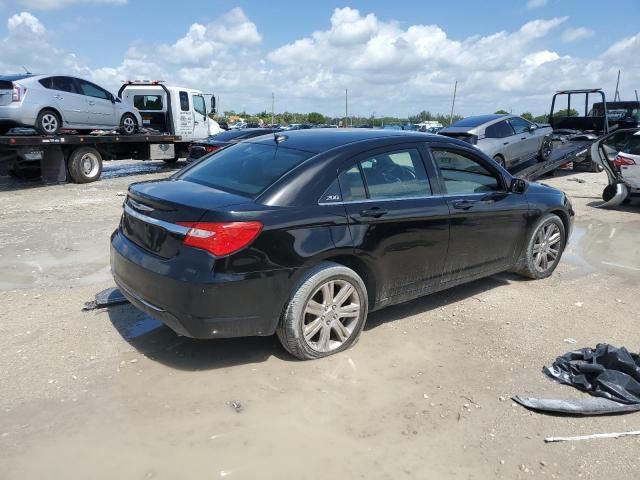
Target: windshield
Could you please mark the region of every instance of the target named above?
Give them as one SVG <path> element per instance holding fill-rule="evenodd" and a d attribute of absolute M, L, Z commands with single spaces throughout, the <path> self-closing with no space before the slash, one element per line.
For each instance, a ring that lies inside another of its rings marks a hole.
<path fill-rule="evenodd" d="M 272 145 L 248 143 L 240 143 L 222 150 L 198 163 L 192 168 L 188 169 L 178 178 L 214 188 L 246 196 L 255 197 L 286 173 L 314 154 Z"/>

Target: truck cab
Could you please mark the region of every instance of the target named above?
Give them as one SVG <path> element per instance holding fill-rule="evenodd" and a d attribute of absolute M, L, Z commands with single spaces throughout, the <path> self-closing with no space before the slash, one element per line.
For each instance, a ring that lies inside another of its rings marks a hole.
<path fill-rule="evenodd" d="M 139 111 L 142 117 L 142 127 L 173 135 L 179 135 L 185 143 L 205 138 L 209 135 L 212 121 L 209 117 L 209 113 L 215 112 L 215 96 L 190 88 L 175 86 L 169 86 L 160 81 L 136 81 L 127 81 L 120 89 L 118 94 L 120 98 L 133 104 Z"/>

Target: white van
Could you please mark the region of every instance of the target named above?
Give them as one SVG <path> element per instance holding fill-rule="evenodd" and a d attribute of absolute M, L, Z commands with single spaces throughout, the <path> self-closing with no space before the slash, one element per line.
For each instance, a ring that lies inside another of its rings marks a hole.
<path fill-rule="evenodd" d="M 161 81 L 136 80 L 126 82 L 118 92 L 118 96 L 124 101 L 128 102 L 138 109 L 142 117 L 142 127 L 181 136 L 184 143 L 188 143 L 194 140 L 206 138 L 214 131 L 219 128 L 215 122 L 209 118 L 209 113 L 215 112 L 215 96 L 190 88 L 166 85 Z"/>

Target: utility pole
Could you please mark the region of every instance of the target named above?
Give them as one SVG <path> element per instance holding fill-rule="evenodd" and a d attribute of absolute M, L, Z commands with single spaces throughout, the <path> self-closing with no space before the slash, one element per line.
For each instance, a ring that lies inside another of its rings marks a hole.
<path fill-rule="evenodd" d="M 636 101 L 639 101 L 638 92 L 636 88 L 635 93 Z"/>
<path fill-rule="evenodd" d="M 348 89 L 345 89 L 345 119 L 344 128 L 347 128 L 348 126 L 347 121 L 348 123 Z"/>
<path fill-rule="evenodd" d="M 619 69 L 618 73 L 615 91 L 614 97 L 614 101 L 620 101 L 619 89 L 619 85 L 620 75 L 621 71 Z"/>
<path fill-rule="evenodd" d="M 449 125 L 453 124 L 452 123 L 453 116 L 454 112 L 455 102 L 457 90 L 457 81 L 456 79 L 454 87 L 454 91 L 453 95 L 452 104 L 450 116 L 450 120 Z"/>
<path fill-rule="evenodd" d="M 273 127 L 274 123 L 274 109 L 275 99 L 274 92 L 272 92 L 272 101 L 271 124 Z"/>

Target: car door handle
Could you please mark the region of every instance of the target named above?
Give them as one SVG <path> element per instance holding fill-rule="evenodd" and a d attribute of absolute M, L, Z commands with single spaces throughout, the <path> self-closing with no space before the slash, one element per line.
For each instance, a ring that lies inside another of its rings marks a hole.
<path fill-rule="evenodd" d="M 524 140 L 528 137 L 521 137 L 521 140 Z"/>
<path fill-rule="evenodd" d="M 57 100 L 61 100 L 64 98 L 60 95 L 55 95 L 55 97 Z"/>
<path fill-rule="evenodd" d="M 95 104 L 95 102 L 94 101 L 90 101 L 87 103 L 91 106 L 94 106 Z"/>
<path fill-rule="evenodd" d="M 507 145 L 511 142 L 504 142 L 503 145 Z"/>
<path fill-rule="evenodd" d="M 460 201 L 456 201 L 452 202 L 452 204 L 453 208 L 461 210 L 467 210 L 474 206 L 474 205 L 477 201 L 463 200 L 458 200 Z"/>
<path fill-rule="evenodd" d="M 373 208 L 361 211 L 360 214 L 361 217 L 367 217 L 378 218 L 388 213 L 388 211 L 379 207 L 373 207 Z"/>

